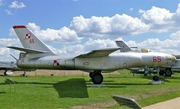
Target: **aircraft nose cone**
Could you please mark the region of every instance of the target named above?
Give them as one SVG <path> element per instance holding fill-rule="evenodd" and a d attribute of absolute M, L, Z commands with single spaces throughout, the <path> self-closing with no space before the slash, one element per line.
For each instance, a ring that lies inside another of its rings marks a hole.
<path fill-rule="evenodd" d="M 177 57 L 173 56 L 171 57 L 172 61 L 175 61 L 177 59 L 175 58 Z"/>

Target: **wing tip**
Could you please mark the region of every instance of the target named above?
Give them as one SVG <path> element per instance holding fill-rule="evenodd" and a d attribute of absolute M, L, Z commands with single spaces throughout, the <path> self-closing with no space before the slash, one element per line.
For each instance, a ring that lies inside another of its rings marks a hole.
<path fill-rule="evenodd" d="M 22 25 L 16 25 L 12 27 L 15 29 L 20 28 L 26 28 L 26 26 Z"/>

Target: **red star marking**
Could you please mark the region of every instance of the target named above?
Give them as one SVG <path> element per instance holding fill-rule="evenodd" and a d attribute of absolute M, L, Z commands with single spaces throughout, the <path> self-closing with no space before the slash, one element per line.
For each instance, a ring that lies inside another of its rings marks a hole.
<path fill-rule="evenodd" d="M 25 39 L 30 39 L 31 37 L 31 33 L 27 33 L 25 37 Z"/>

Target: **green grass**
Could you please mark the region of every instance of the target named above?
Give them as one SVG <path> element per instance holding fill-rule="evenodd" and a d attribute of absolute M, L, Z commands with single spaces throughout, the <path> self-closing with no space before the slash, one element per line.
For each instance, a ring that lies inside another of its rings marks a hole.
<path fill-rule="evenodd" d="M 161 85 L 150 85 L 149 82 L 152 78 L 153 75 L 145 77 L 142 75 L 136 75 L 134 76 L 126 70 L 122 70 L 120 74 L 105 74 L 103 83 L 107 87 L 100 88 L 96 88 L 90 87 L 91 83 L 88 76 L 77 75 L 75 76 L 27 76 L 29 77 L 11 76 L 6 77 L 4 76 L 0 76 L 0 108 L 3 109 L 47 109 L 72 108 L 76 106 L 86 106 L 90 108 L 100 108 L 102 109 L 119 108 L 119 106 L 111 97 L 112 94 L 120 95 L 130 97 L 136 100 L 142 107 L 159 102 L 178 97 L 180 96 L 180 74 L 175 73 L 172 78 L 167 78 L 161 77 L 160 79 L 164 81 L 165 83 Z M 16 85 L 5 83 L 5 78 L 10 78 L 16 82 Z"/>

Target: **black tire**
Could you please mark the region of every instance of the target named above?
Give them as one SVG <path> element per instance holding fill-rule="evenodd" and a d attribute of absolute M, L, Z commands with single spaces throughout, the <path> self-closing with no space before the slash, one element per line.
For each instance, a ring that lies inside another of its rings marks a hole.
<path fill-rule="evenodd" d="M 159 77 L 157 76 L 153 76 L 153 80 L 155 81 L 159 81 Z"/>
<path fill-rule="evenodd" d="M 172 73 L 171 69 L 166 69 L 165 72 L 165 76 L 169 76 L 169 78 L 172 74 Z"/>
<path fill-rule="evenodd" d="M 103 81 L 103 77 L 101 73 L 95 73 L 92 78 L 92 82 L 95 84 L 101 84 Z"/>
<path fill-rule="evenodd" d="M 4 71 L 4 76 L 7 76 L 7 70 Z"/>
<path fill-rule="evenodd" d="M 93 78 L 94 72 L 90 72 L 89 75 L 90 78 Z"/>

